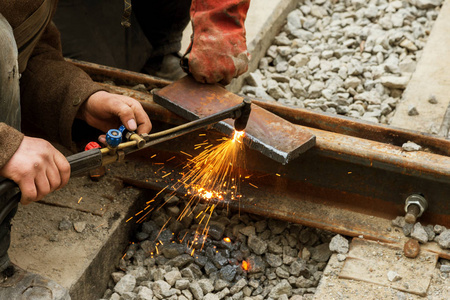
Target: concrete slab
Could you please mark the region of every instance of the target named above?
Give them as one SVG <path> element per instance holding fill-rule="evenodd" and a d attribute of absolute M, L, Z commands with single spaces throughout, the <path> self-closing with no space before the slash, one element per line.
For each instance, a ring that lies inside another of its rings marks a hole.
<path fill-rule="evenodd" d="M 417 300 L 424 299 L 424 297 L 410 292 L 405 291 L 406 288 L 415 290 L 416 286 L 406 284 L 405 277 L 399 280 L 394 282 L 387 280 L 387 272 L 385 268 L 391 268 L 398 272 L 412 266 L 405 260 L 412 261 L 415 267 L 409 270 L 409 274 L 415 277 L 418 282 L 423 283 L 427 285 L 427 295 L 426 299 L 450 299 L 450 278 L 445 278 L 437 268 L 429 268 L 431 262 L 419 257 L 413 260 L 408 259 L 399 254 L 392 254 L 385 256 L 385 252 L 378 247 L 371 249 L 367 256 L 377 256 L 377 260 L 383 261 L 382 265 L 374 264 L 370 266 L 370 273 L 364 274 L 372 277 L 377 281 L 385 281 L 381 283 L 370 282 L 364 278 L 343 278 L 343 272 L 347 263 L 346 261 L 339 261 L 337 255 L 333 254 L 328 263 L 313 299 L 316 300 L 328 299 L 332 300 L 336 299 L 365 299 L 369 300 L 384 299 L 400 299 Z M 420 267 L 423 263 L 429 273 L 424 276 L 420 271 Z M 383 268 L 383 274 L 379 273 Z"/>
<path fill-rule="evenodd" d="M 391 122 L 392 126 L 414 130 L 422 132 L 431 133 L 435 130 L 440 130 L 440 135 L 447 136 L 448 132 L 448 119 L 446 122 L 446 112 L 450 103 L 450 77 L 447 72 L 450 68 L 450 57 L 448 49 L 450 48 L 450 37 L 447 30 L 450 26 L 450 0 L 446 0 L 435 23 L 420 60 L 417 65 L 416 69 L 405 91 L 404 91 L 402 100 L 397 107 L 397 110 Z M 408 109 L 414 105 L 420 114 L 415 116 L 408 116 Z M 438 103 L 432 104 L 427 101 L 433 94 L 436 98 Z"/>
<path fill-rule="evenodd" d="M 69 289 L 73 300 L 80 300 L 100 298 L 106 287 L 110 274 L 115 268 L 130 238 L 130 234 L 135 223 L 125 221 L 141 209 L 145 197 L 138 190 L 132 189 L 117 190 L 119 184 L 113 177 L 116 172 L 123 175 L 125 171 L 121 165 L 110 166 L 111 171 L 98 183 L 92 182 L 86 177 L 72 179 L 67 187 L 46 198 L 43 202 L 30 205 L 25 207 L 21 206 L 13 222 L 12 235 L 12 244 L 9 252 L 13 262 L 29 271 L 37 273 L 54 280 Z M 272 40 L 279 31 L 289 11 L 295 8 L 299 1 L 291 0 L 252 0 L 246 23 L 248 49 L 252 56 L 249 71 L 256 70 L 260 58 L 263 57 Z M 188 26 L 183 39 L 183 50 L 188 47 L 191 30 Z M 58 230 L 60 222 L 67 218 L 72 224 L 67 230 Z M 242 83 L 243 75 L 240 82 L 235 81 L 227 88 L 237 91 Z M 84 227 L 83 232 L 77 232 L 74 227 Z"/>
<path fill-rule="evenodd" d="M 143 205 L 139 200 L 140 193 L 137 189 L 122 188 L 121 182 L 114 178 L 114 173 L 124 173 L 123 166 L 117 165 L 99 182 L 93 182 L 86 177 L 72 178 L 69 184 L 63 189 L 54 193 L 51 197 L 58 197 L 61 202 L 68 202 L 66 207 L 37 203 L 26 206 L 19 206 L 19 210 L 13 221 L 12 234 L 12 243 L 9 253 L 13 262 L 29 271 L 40 274 L 57 282 L 69 289 L 73 300 L 101 298 L 110 276 L 130 239 L 130 232 L 137 225 L 133 222 L 127 223 L 127 219 L 141 209 Z M 96 214 L 84 209 L 77 209 L 77 205 L 83 206 L 83 201 L 88 201 L 92 196 L 103 198 L 102 214 Z M 63 228 L 60 224 L 63 219 L 67 220 L 67 227 Z"/>

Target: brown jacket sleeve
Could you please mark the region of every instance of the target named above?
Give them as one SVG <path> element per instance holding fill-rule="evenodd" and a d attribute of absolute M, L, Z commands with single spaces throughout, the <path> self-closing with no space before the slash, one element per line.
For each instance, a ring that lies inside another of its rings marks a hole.
<path fill-rule="evenodd" d="M 0 155 L 0 170 L 6 164 L 17 150 L 19 146 L 23 139 L 24 135 L 20 132 L 12 127 L 0 122 L 0 150 L 1 148 Z"/>
<path fill-rule="evenodd" d="M 22 122 L 25 128 L 31 126 L 44 134 L 47 139 L 57 141 L 70 148 L 72 144 L 71 131 L 73 122 L 80 106 L 90 95 L 102 89 L 99 85 L 92 81 L 90 77 L 80 69 L 65 61 L 62 55 L 59 33 L 54 24 L 50 23 L 34 50 L 22 75 L 21 85 Z"/>

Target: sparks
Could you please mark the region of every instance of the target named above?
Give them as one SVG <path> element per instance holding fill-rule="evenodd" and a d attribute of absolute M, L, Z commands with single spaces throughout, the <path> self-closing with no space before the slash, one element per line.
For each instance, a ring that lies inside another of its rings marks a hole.
<path fill-rule="evenodd" d="M 244 260 L 243 262 L 242 260 L 242 269 L 246 271 L 248 271 L 249 267 L 249 263 L 248 262 Z"/>
<path fill-rule="evenodd" d="M 84 197 L 80 197 L 78 201 L 78 205 L 80 203 L 83 198 Z"/>
<path fill-rule="evenodd" d="M 223 240 L 227 243 L 231 242 L 231 239 L 229 237 L 225 237 Z"/>

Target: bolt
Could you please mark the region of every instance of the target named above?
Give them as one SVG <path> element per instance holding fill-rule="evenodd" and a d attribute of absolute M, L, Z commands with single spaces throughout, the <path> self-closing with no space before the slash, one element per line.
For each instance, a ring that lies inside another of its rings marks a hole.
<path fill-rule="evenodd" d="M 416 222 L 417 218 L 421 216 L 428 206 L 427 200 L 421 195 L 419 194 L 411 194 L 405 201 L 405 210 L 406 214 L 405 217 L 405 221 L 410 224 L 414 224 Z"/>
<path fill-rule="evenodd" d="M 410 206 L 409 204 L 405 217 L 405 221 L 410 224 L 414 224 L 416 222 L 418 215 L 420 212 L 420 208 L 419 206 L 415 204 L 411 204 Z"/>

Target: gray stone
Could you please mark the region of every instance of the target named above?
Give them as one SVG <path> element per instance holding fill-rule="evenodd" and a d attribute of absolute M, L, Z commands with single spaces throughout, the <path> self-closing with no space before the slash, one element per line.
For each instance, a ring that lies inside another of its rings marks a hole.
<path fill-rule="evenodd" d="M 396 227 L 403 228 L 404 225 L 406 224 L 405 219 L 403 216 L 397 216 L 396 219 L 392 220 L 391 223 L 392 225 Z"/>
<path fill-rule="evenodd" d="M 241 291 L 247 284 L 247 280 L 244 278 L 242 278 L 234 284 L 230 289 L 230 293 L 233 294 L 235 294 Z"/>
<path fill-rule="evenodd" d="M 420 243 L 424 243 L 428 242 L 428 235 L 424 228 L 423 227 L 420 222 L 416 223 L 415 224 L 411 233 L 411 237 L 419 241 Z"/>
<path fill-rule="evenodd" d="M 169 265 L 178 268 L 182 268 L 192 262 L 193 262 L 194 258 L 191 256 L 187 254 L 181 254 L 183 255 L 179 255 L 173 258 L 166 263 Z"/>
<path fill-rule="evenodd" d="M 140 289 L 139 290 L 137 294 L 137 300 L 153 300 L 153 291 L 147 287 L 143 286 L 142 286 L 138 288 Z"/>
<path fill-rule="evenodd" d="M 440 225 L 435 225 L 433 229 L 436 234 L 439 234 L 446 230 L 446 228 L 444 226 Z"/>
<path fill-rule="evenodd" d="M 186 248 L 186 246 L 182 244 L 172 243 L 165 245 L 161 251 L 165 258 L 171 259 L 176 257 L 184 253 Z"/>
<path fill-rule="evenodd" d="M 216 295 L 211 293 L 206 294 L 203 298 L 205 300 L 217 300 L 221 299 Z"/>
<path fill-rule="evenodd" d="M 70 221 L 68 216 L 65 216 L 60 222 L 58 228 L 59 230 L 63 231 L 68 230 L 72 228 L 72 222 Z"/>
<path fill-rule="evenodd" d="M 187 279 L 180 279 L 175 282 L 175 288 L 181 290 L 183 290 L 189 288 L 190 281 Z"/>
<path fill-rule="evenodd" d="M 219 272 L 219 278 L 220 278 L 226 281 L 231 282 L 234 278 L 236 275 L 236 268 L 230 265 L 226 265 L 228 266 L 224 266 Z"/>
<path fill-rule="evenodd" d="M 230 286 L 230 282 L 219 278 L 214 281 L 214 290 L 216 291 L 220 291 L 224 289 L 225 288 Z"/>
<path fill-rule="evenodd" d="M 419 115 L 419 113 L 416 107 L 412 105 L 409 105 L 408 108 L 408 115 L 411 116 L 415 116 Z"/>
<path fill-rule="evenodd" d="M 292 287 L 287 280 L 283 280 L 279 283 L 270 291 L 269 296 L 275 299 L 279 298 L 282 295 L 292 296 Z"/>
<path fill-rule="evenodd" d="M 213 291 L 214 289 L 214 287 L 210 279 L 201 279 L 197 281 L 202 290 L 204 294 L 207 294 Z"/>
<path fill-rule="evenodd" d="M 429 99 L 428 97 L 428 102 L 432 104 L 436 104 L 438 103 L 437 99 L 435 95 L 430 95 Z"/>
<path fill-rule="evenodd" d="M 136 278 L 133 276 L 129 274 L 125 275 L 117 282 L 117 283 L 114 287 L 114 291 L 119 294 L 121 295 L 126 292 L 130 292 L 133 291 L 133 290 L 136 285 Z"/>
<path fill-rule="evenodd" d="M 399 274 L 394 271 L 388 271 L 387 276 L 389 281 L 391 282 L 395 282 L 401 280 L 402 278 Z"/>
<path fill-rule="evenodd" d="M 160 295 L 162 296 L 168 294 L 171 288 L 170 284 L 169 284 L 163 280 L 158 280 L 152 283 L 152 290 L 155 296 L 156 295 Z"/>
<path fill-rule="evenodd" d="M 421 151 L 422 149 L 422 147 L 414 142 L 408 141 L 408 142 L 403 144 L 402 147 L 403 150 L 409 152 L 417 151 Z"/>
<path fill-rule="evenodd" d="M 113 272 L 111 275 L 112 280 L 113 278 L 114 283 L 116 283 L 126 274 L 123 272 Z"/>
<path fill-rule="evenodd" d="M 278 278 L 282 278 L 285 279 L 289 278 L 290 275 L 288 271 L 287 271 L 281 267 L 277 267 L 279 268 L 276 268 L 275 272 L 278 277 Z"/>
<path fill-rule="evenodd" d="M 230 293 L 229 289 L 226 286 L 225 288 L 220 291 L 221 292 L 216 293 L 216 295 L 220 298 L 218 299 L 222 299 L 229 295 Z"/>
<path fill-rule="evenodd" d="M 86 226 L 87 223 L 84 221 L 80 221 L 78 222 L 74 222 L 74 224 L 73 225 L 76 232 L 81 233 L 85 230 Z"/>
<path fill-rule="evenodd" d="M 260 256 L 255 256 L 251 255 L 253 256 L 248 257 L 246 261 L 247 261 L 249 266 L 248 273 L 251 274 L 256 273 L 263 272 L 265 268 L 265 266 L 264 262 Z"/>
<path fill-rule="evenodd" d="M 344 254 L 348 253 L 349 247 L 349 243 L 347 239 L 338 234 L 339 235 L 336 235 L 332 238 L 330 243 L 329 246 L 330 251 L 339 253 Z"/>
<path fill-rule="evenodd" d="M 408 76 L 383 76 L 380 78 L 380 82 L 386 87 L 396 89 L 405 89 L 409 81 L 410 77 Z"/>
<path fill-rule="evenodd" d="M 164 276 L 164 277 L 166 281 L 170 286 L 174 286 L 177 281 L 177 280 L 182 279 L 181 273 L 177 270 L 172 270 L 174 271 L 167 272 Z"/>
<path fill-rule="evenodd" d="M 450 265 L 444 264 L 443 263 L 440 267 L 440 271 L 444 273 L 450 273 Z"/>
<path fill-rule="evenodd" d="M 450 247 L 450 229 L 449 231 L 448 229 L 444 231 L 437 237 L 435 239 L 438 243 L 441 248 L 445 249 L 449 249 Z"/>
<path fill-rule="evenodd" d="M 266 262 L 272 267 L 277 267 L 281 266 L 283 262 L 281 257 L 277 255 L 269 253 L 266 253 L 265 258 L 266 256 Z"/>
<path fill-rule="evenodd" d="M 245 227 L 240 229 L 239 232 L 246 236 L 248 236 L 255 235 L 256 233 L 255 227 L 253 226 L 247 226 Z"/>
<path fill-rule="evenodd" d="M 203 291 L 199 284 L 196 282 L 192 282 L 190 286 L 190 290 L 192 294 L 195 299 L 199 300 L 203 299 L 204 296 Z"/>
<path fill-rule="evenodd" d="M 311 248 L 311 258 L 316 261 L 319 262 L 327 262 L 332 253 L 331 252 L 329 248 L 329 244 L 328 243 L 324 243 L 313 248 Z"/>
<path fill-rule="evenodd" d="M 413 229 L 413 224 L 405 223 L 403 227 L 402 228 L 404 235 L 408 237 L 410 236 Z"/>
<path fill-rule="evenodd" d="M 267 248 L 267 243 L 258 237 L 254 235 L 248 237 L 248 246 L 255 254 L 260 255 L 261 255 L 266 252 Z"/>

